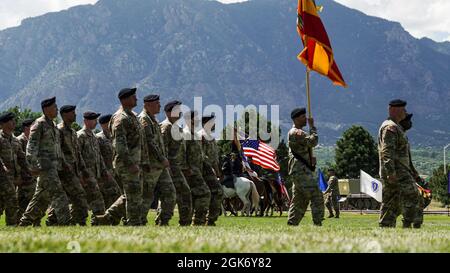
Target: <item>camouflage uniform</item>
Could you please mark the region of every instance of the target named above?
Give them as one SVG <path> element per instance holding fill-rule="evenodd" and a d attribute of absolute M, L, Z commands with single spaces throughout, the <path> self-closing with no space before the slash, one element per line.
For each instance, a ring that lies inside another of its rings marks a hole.
<path fill-rule="evenodd" d="M 289 174 L 293 182 L 293 191 L 292 202 L 289 209 L 288 218 L 288 225 L 298 225 L 304 216 L 304 215 L 311 200 L 311 206 L 313 221 L 315 225 L 321 225 L 324 214 L 324 204 L 323 195 L 318 186 L 317 181 L 314 177 L 314 173 L 304 164 L 294 157 L 293 152 L 303 157 L 310 165 L 312 164 L 309 153 L 309 149 L 315 147 L 318 143 L 318 137 L 316 127 L 311 127 L 309 136 L 305 131 L 294 127 L 288 132 L 289 160 Z"/>
<path fill-rule="evenodd" d="M 40 170 L 35 193 L 26 210 L 21 219 L 20 225 L 25 226 L 30 225 L 41 219 L 50 203 L 54 209 L 57 217 L 58 225 L 67 225 L 70 221 L 69 200 L 64 190 L 58 175 L 58 171 L 62 169 L 63 155 L 61 149 L 59 132 L 53 121 L 47 118 L 44 115 L 37 119 L 32 127 L 26 153 L 28 161 L 32 167 Z"/>
<path fill-rule="evenodd" d="M 14 182 L 19 182 L 20 180 L 21 169 L 28 169 L 24 153 L 19 143 L 13 135 L 8 135 L 1 131 L 0 132 L 0 208 L 0 216 L 5 208 L 6 216 L 6 224 L 9 226 L 17 225 L 18 221 L 18 202 L 15 190 Z M 7 167 L 8 173 L 5 173 L 3 166 Z"/>
<path fill-rule="evenodd" d="M 209 135 L 203 130 L 201 133 L 202 135 L 202 149 L 204 153 L 205 157 L 203 168 L 203 176 L 211 192 L 211 198 L 207 220 L 209 225 L 214 225 L 218 218 L 220 214 L 223 197 L 223 191 L 220 183 L 217 178 L 219 174 L 219 156 L 218 147 L 216 141 L 213 137 Z"/>
<path fill-rule="evenodd" d="M 339 189 L 338 180 L 336 176 L 331 176 L 328 181 L 328 186 L 324 194 L 328 196 L 327 197 L 325 203 L 331 217 L 335 214 L 333 214 L 333 209 L 334 209 L 336 217 L 337 218 L 339 218 L 340 213 L 339 206 L 339 198 L 340 194 Z"/>
<path fill-rule="evenodd" d="M 63 187 L 68 197 L 71 204 L 71 224 L 78 224 L 82 226 L 86 225 L 86 220 L 88 216 L 89 205 L 88 204 L 87 197 L 80 180 L 81 174 L 86 172 L 86 166 L 81 154 L 76 132 L 68 124 L 60 123 L 58 127 L 61 139 L 61 147 L 64 157 L 65 163 L 71 167 L 59 172 L 59 176 Z M 52 225 L 58 222 L 54 213 L 54 210 L 51 206 L 48 215 L 47 225 Z M 85 178 L 89 174 L 84 174 Z"/>
<path fill-rule="evenodd" d="M 159 125 L 156 119 L 148 114 L 144 109 L 139 116 L 139 120 L 145 132 L 145 143 L 149 156 L 149 162 L 150 170 L 144 170 L 143 197 L 143 209 L 142 220 L 144 224 L 147 222 L 147 215 L 153 201 L 155 188 L 158 188 L 159 197 L 161 201 L 161 209 L 158 213 L 156 220 L 156 224 L 167 225 L 173 215 L 174 208 L 176 203 L 176 191 L 168 168 L 164 168 L 162 162 L 166 160 L 166 152 L 163 139 Z"/>
<path fill-rule="evenodd" d="M 130 110 L 126 110 L 121 107 L 111 118 L 110 125 L 114 155 L 113 165 L 116 177 L 121 181 L 123 189 L 123 194 L 106 212 L 105 217 L 110 219 L 110 223 L 115 224 L 126 215 L 127 221 L 126 225 L 139 226 L 142 222 L 142 182 L 141 178 L 142 172 L 141 168 L 142 166 L 143 135 L 142 129 L 136 115 Z M 130 165 L 138 165 L 140 169 L 138 173 L 131 173 L 129 169 Z"/>
<path fill-rule="evenodd" d="M 36 178 L 33 177 L 29 169 L 21 169 L 21 183 L 17 186 L 16 191 L 19 206 L 18 219 L 19 219 L 25 211 L 34 194 L 36 187 Z M 24 153 L 26 152 L 26 147 L 28 143 L 28 139 L 23 132 L 17 139 L 21 146 Z"/>
<path fill-rule="evenodd" d="M 403 226 L 408 228 L 412 224 L 416 215 L 419 194 L 413 178 L 411 174 L 411 170 L 409 164 L 409 147 L 408 140 L 401 126 L 396 123 L 393 120 L 389 119 L 384 121 L 379 130 L 378 141 L 378 145 L 380 165 L 380 176 L 383 180 L 382 201 L 379 224 L 383 227 L 395 227 L 397 216 L 401 213 L 403 216 Z M 388 177 L 396 176 L 396 181 L 392 182 L 388 181 Z"/>
<path fill-rule="evenodd" d="M 184 164 L 182 167 L 191 190 L 193 206 L 193 225 L 205 225 L 207 220 L 207 215 L 211 199 L 211 193 L 208 186 L 203 178 L 203 164 L 204 158 L 202 148 L 201 139 L 188 131 L 183 132 L 188 137 L 185 141 L 186 149 Z"/>
<path fill-rule="evenodd" d="M 179 224 L 182 226 L 187 226 L 191 224 L 192 220 L 192 198 L 190 188 L 184 175 L 181 169 L 181 164 L 180 160 L 185 157 L 185 145 L 183 139 L 178 140 L 174 139 L 171 132 L 173 125 L 167 118 L 160 125 L 165 147 L 165 153 L 167 154 L 170 165 L 171 176 L 176 190 L 176 198 L 179 214 Z M 176 125 L 181 130 L 176 124 Z"/>
<path fill-rule="evenodd" d="M 86 192 L 90 208 L 94 215 L 103 215 L 105 212 L 105 204 L 98 181 L 107 171 L 101 155 L 99 144 L 93 132 L 84 127 L 84 128 L 77 132 L 77 135 L 82 157 L 86 165 L 87 179 L 85 179 L 83 185 Z"/>
<path fill-rule="evenodd" d="M 109 178 L 106 176 L 101 176 L 99 180 L 99 184 L 104 200 L 106 209 L 108 208 L 121 196 L 121 192 L 119 184 L 117 180 L 114 176 L 113 163 L 113 150 L 110 135 L 102 131 L 96 135 L 100 149 L 100 152 L 107 170 L 111 175 Z"/>

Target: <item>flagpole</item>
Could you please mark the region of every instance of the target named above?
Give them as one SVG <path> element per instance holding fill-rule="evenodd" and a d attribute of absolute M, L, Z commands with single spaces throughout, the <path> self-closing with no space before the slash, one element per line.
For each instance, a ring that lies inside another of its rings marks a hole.
<path fill-rule="evenodd" d="M 311 69 L 307 68 L 306 73 L 306 83 L 307 101 L 307 105 L 308 117 L 311 118 L 312 118 L 311 104 L 310 87 L 310 70 Z"/>

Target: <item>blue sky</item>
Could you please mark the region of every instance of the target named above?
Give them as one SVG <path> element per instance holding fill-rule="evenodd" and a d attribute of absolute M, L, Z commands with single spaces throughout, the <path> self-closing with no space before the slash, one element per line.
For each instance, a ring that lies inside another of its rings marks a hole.
<path fill-rule="evenodd" d="M 450 41 L 450 0 L 345 0 L 334 0 L 351 8 L 357 9 L 367 14 L 383 18 L 401 23 L 403 27 L 415 37 L 419 38 L 428 37 L 438 41 Z M 39 16 L 48 12 L 63 10 L 75 5 L 96 3 L 98 0 L 0 0 L 0 30 L 10 27 L 19 25 L 22 19 L 29 17 Z M 246 0 L 220 0 L 220 2 L 227 3 L 241 2 Z M 327 0 L 316 0 L 317 3 L 326 6 Z M 292 0 L 295 6 L 296 1 Z"/>

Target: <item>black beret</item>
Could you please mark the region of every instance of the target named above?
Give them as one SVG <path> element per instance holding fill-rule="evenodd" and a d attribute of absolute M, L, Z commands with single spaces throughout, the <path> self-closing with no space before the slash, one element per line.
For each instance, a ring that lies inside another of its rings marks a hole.
<path fill-rule="evenodd" d="M 76 108 L 76 106 L 72 105 L 65 105 L 60 108 L 60 111 L 61 115 L 63 113 L 68 113 L 74 111 Z"/>
<path fill-rule="evenodd" d="M 5 123 L 10 121 L 15 118 L 15 117 L 14 113 L 10 112 L 7 112 L 0 115 L 0 123 Z"/>
<path fill-rule="evenodd" d="M 390 101 L 389 106 L 394 107 L 405 107 L 407 104 L 407 102 L 399 99 L 395 99 L 395 100 Z"/>
<path fill-rule="evenodd" d="M 22 127 L 30 127 L 35 120 L 36 119 L 31 119 L 32 118 L 28 119 L 25 119 L 22 123 Z"/>
<path fill-rule="evenodd" d="M 155 94 L 150 94 L 152 95 L 149 95 L 145 97 L 144 98 L 144 102 L 151 102 L 158 101 L 160 98 L 160 96 Z"/>
<path fill-rule="evenodd" d="M 121 90 L 120 89 L 118 96 L 119 99 L 125 99 L 135 94 L 137 90 L 137 88 L 125 88 Z"/>
<path fill-rule="evenodd" d="M 183 105 L 181 104 L 183 103 L 177 100 L 173 100 L 173 101 L 168 102 L 165 106 L 164 108 L 165 112 L 171 112 L 175 106 L 179 105 Z"/>
<path fill-rule="evenodd" d="M 54 104 L 55 104 L 56 100 L 56 97 L 51 97 L 53 98 L 44 99 L 46 100 L 41 101 L 41 107 L 44 108 L 48 107 Z"/>
<path fill-rule="evenodd" d="M 295 108 L 297 109 L 292 110 L 291 115 L 291 119 L 294 119 L 302 115 L 306 114 L 306 109 L 304 108 Z"/>
<path fill-rule="evenodd" d="M 202 119 L 202 123 L 206 123 L 215 118 L 215 115 L 206 115 L 208 116 L 203 116 Z"/>
<path fill-rule="evenodd" d="M 83 115 L 84 119 L 89 120 L 94 120 L 98 118 L 101 114 L 89 111 L 87 113 L 86 111 Z"/>
<path fill-rule="evenodd" d="M 106 115 L 104 115 L 99 118 L 99 123 L 101 124 L 105 124 L 109 122 L 110 122 L 110 121 L 112 117 L 112 115 L 110 114 Z"/>

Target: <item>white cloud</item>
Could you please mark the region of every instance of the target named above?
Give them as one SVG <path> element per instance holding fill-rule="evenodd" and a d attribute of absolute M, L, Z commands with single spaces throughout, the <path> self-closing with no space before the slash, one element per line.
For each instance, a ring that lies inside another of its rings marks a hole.
<path fill-rule="evenodd" d="M 450 40 L 450 1 L 445 0 L 364 0 L 334 0 L 348 7 L 357 9 L 367 14 L 387 19 L 392 21 L 396 21 L 401 23 L 403 27 L 415 37 L 419 38 L 428 37 L 438 41 Z"/>

